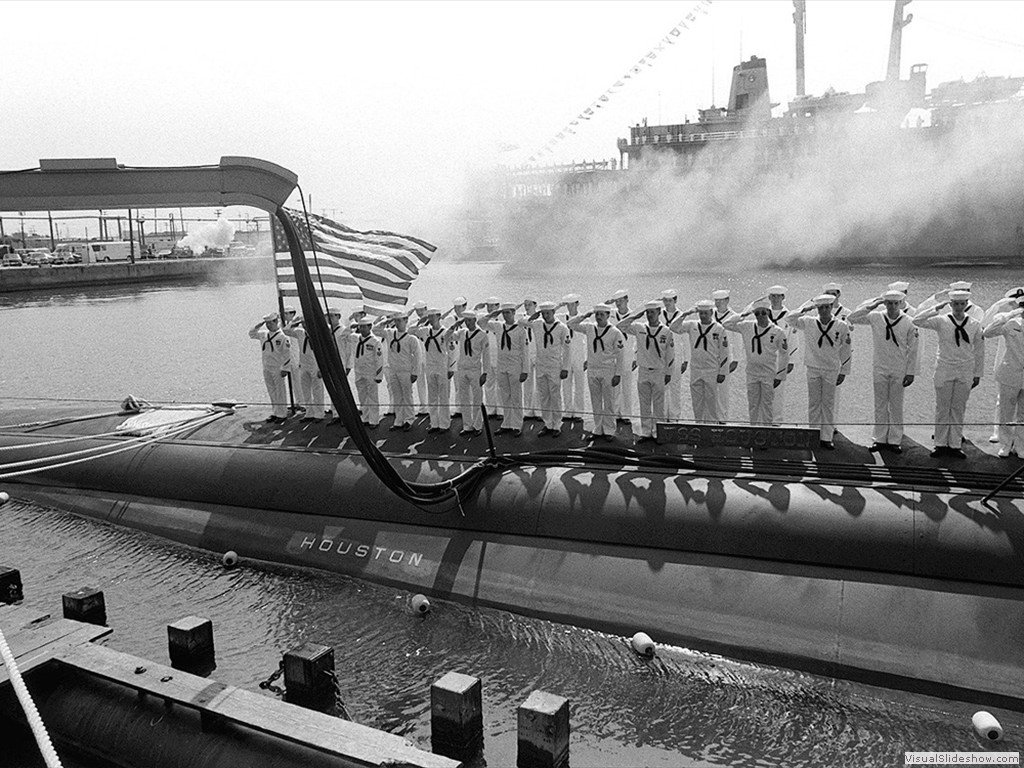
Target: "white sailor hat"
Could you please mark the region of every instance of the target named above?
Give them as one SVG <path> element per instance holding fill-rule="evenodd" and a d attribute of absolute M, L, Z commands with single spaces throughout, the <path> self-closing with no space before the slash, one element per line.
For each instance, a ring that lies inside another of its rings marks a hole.
<path fill-rule="evenodd" d="M 730 290 L 715 290 L 711 296 L 713 300 L 722 300 L 730 298 Z"/>
<path fill-rule="evenodd" d="M 539 303 L 538 308 L 541 311 L 554 311 L 558 308 L 556 302 L 546 301 Z"/>
<path fill-rule="evenodd" d="M 291 305 L 286 305 L 284 308 L 284 312 L 287 313 L 295 314 L 296 313 L 296 309 Z"/>
<path fill-rule="evenodd" d="M 429 307 L 425 312 L 425 316 L 441 315 L 442 313 L 441 309 L 433 307 Z"/>
<path fill-rule="evenodd" d="M 663 299 L 678 299 L 678 292 L 674 289 L 667 289 L 663 291 L 661 295 Z"/>
<path fill-rule="evenodd" d="M 279 319 L 279 314 L 276 312 L 272 312 L 263 316 L 263 321 L 267 322 L 270 321 Z"/>
<path fill-rule="evenodd" d="M 834 304 L 835 300 L 834 296 L 830 294 L 820 294 L 813 299 L 813 304 L 816 306 L 826 306 Z"/>
<path fill-rule="evenodd" d="M 598 312 L 611 313 L 612 309 L 609 305 L 601 303 L 593 306 L 593 312 L 597 313 Z"/>
<path fill-rule="evenodd" d="M 491 296 L 484 301 L 488 305 L 501 305 L 501 299 L 495 296 Z"/>
<path fill-rule="evenodd" d="M 713 301 L 709 299 L 703 299 L 695 302 L 695 308 L 699 310 L 712 310 L 716 308 Z"/>
<path fill-rule="evenodd" d="M 479 319 L 478 313 L 474 310 L 466 310 L 461 313 L 461 319 L 468 319 L 472 318 L 475 319 Z"/>
<path fill-rule="evenodd" d="M 751 306 L 752 310 L 762 309 L 766 310 L 770 309 L 770 304 L 768 300 L 764 298 L 759 298 L 753 302 Z"/>
<path fill-rule="evenodd" d="M 965 301 L 970 299 L 971 295 L 970 291 L 957 289 L 958 290 L 951 290 L 948 295 L 950 301 L 957 301 L 961 300 Z"/>
<path fill-rule="evenodd" d="M 827 293 L 831 291 L 841 291 L 841 285 L 835 282 L 830 282 L 825 284 L 823 288 L 823 292 Z"/>
<path fill-rule="evenodd" d="M 1024 286 L 1018 286 L 1007 291 L 1004 296 L 1006 298 L 1018 298 L 1024 295 Z"/>
<path fill-rule="evenodd" d="M 661 311 L 663 308 L 662 302 L 658 300 L 647 301 L 644 305 L 644 310 L 654 310 Z"/>
<path fill-rule="evenodd" d="M 357 326 L 368 325 L 373 325 L 374 321 L 372 317 L 364 314 L 360 317 L 356 319 L 355 323 Z"/>
<path fill-rule="evenodd" d="M 901 301 L 906 298 L 906 294 L 900 291 L 896 290 L 889 290 L 882 295 L 882 298 L 887 301 Z"/>
<path fill-rule="evenodd" d="M 580 296 L 574 293 L 570 293 L 562 297 L 562 302 L 567 304 L 578 303 L 580 300 Z"/>
<path fill-rule="evenodd" d="M 612 299 L 615 300 L 626 298 L 628 298 L 628 292 L 624 289 L 617 289 L 612 295 Z"/>
<path fill-rule="evenodd" d="M 787 287 L 780 285 L 773 285 L 766 290 L 769 295 L 785 295 L 787 292 Z"/>
<path fill-rule="evenodd" d="M 453 299 L 453 306 L 465 306 L 468 302 L 467 298 L 462 296 L 458 296 Z"/>
<path fill-rule="evenodd" d="M 425 301 L 418 301 L 414 303 L 413 308 L 419 310 L 424 310 L 428 307 Z"/>
<path fill-rule="evenodd" d="M 499 310 L 504 311 L 514 310 L 518 307 L 512 302 L 504 302 L 500 304 Z"/>
<path fill-rule="evenodd" d="M 909 290 L 909 282 L 903 281 L 897 281 L 890 284 L 886 287 L 889 289 L 899 291 L 905 293 Z"/>
<path fill-rule="evenodd" d="M 956 281 L 949 284 L 950 290 L 957 291 L 970 291 L 972 286 L 972 282 L 962 281 Z"/>
<path fill-rule="evenodd" d="M 342 316 L 342 311 L 335 306 L 329 306 L 327 309 L 327 316 Z"/>

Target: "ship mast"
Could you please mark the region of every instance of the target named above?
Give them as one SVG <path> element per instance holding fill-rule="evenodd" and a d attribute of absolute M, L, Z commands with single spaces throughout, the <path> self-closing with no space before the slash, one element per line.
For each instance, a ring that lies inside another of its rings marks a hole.
<path fill-rule="evenodd" d="M 886 81 L 893 82 L 900 80 L 901 45 L 902 35 L 902 29 L 912 21 L 913 14 L 909 14 L 904 20 L 903 15 L 903 10 L 912 0 L 895 0 Z"/>
<path fill-rule="evenodd" d="M 796 96 L 805 96 L 804 38 L 806 27 L 806 0 L 793 0 L 794 11 L 793 19 L 796 30 Z"/>

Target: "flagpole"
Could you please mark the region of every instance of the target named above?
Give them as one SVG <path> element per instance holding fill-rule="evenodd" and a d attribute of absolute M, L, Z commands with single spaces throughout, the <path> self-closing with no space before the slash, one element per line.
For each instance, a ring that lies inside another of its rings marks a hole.
<path fill-rule="evenodd" d="M 274 261 L 274 268 L 275 290 L 278 301 L 278 312 L 280 320 L 282 332 L 284 324 L 284 301 L 280 286 L 276 264 L 276 256 L 279 243 L 276 242 L 276 234 L 273 226 L 271 226 L 272 248 L 272 252 L 271 256 Z M 293 415 L 297 412 L 295 401 L 290 366 L 286 378 L 290 405 L 290 409 Z"/>

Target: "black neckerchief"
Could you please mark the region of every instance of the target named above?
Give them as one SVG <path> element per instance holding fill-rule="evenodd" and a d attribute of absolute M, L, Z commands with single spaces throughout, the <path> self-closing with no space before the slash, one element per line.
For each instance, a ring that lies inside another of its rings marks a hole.
<path fill-rule="evenodd" d="M 399 336 L 396 330 L 394 337 L 390 340 L 389 344 L 389 348 L 394 348 L 397 354 L 401 354 L 401 340 L 409 334 L 406 332 Z"/>
<path fill-rule="evenodd" d="M 543 347 L 546 349 L 549 343 L 554 344 L 553 333 L 554 328 L 558 325 L 557 321 L 549 327 L 545 324 L 542 324 L 543 336 Z"/>
<path fill-rule="evenodd" d="M 653 340 L 655 351 L 659 358 L 661 357 L 660 345 L 658 339 L 658 335 L 661 329 L 661 325 L 654 327 L 654 333 L 652 334 L 649 326 L 646 330 L 645 348 L 649 349 Z"/>
<path fill-rule="evenodd" d="M 275 331 L 268 335 L 268 336 L 261 346 L 261 349 L 264 350 L 268 347 L 266 346 L 270 344 L 272 349 L 272 342 L 274 338 L 278 335 L 279 331 Z"/>
<path fill-rule="evenodd" d="M 512 350 L 512 343 L 509 331 L 515 328 L 516 324 L 511 326 L 503 324 L 501 328 L 501 333 L 502 333 L 499 346 L 500 349 L 505 349 Z"/>
<path fill-rule="evenodd" d="M 427 332 L 428 334 L 424 350 L 429 351 L 429 345 L 432 340 L 435 344 L 436 349 L 439 354 L 442 352 L 441 346 L 438 340 L 445 332 L 444 327 L 438 330 L 437 334 L 432 333 L 429 328 Z"/>
<path fill-rule="evenodd" d="M 605 327 L 604 332 L 598 332 L 601 330 L 595 327 L 595 336 L 593 342 L 593 349 L 596 354 L 597 351 L 598 343 L 600 343 L 602 351 L 606 351 L 606 348 L 603 339 L 613 326 L 609 325 Z"/>
<path fill-rule="evenodd" d="M 961 338 L 965 343 L 970 344 L 970 339 L 965 329 L 966 324 L 970 319 L 970 317 L 965 315 L 964 321 L 960 325 L 950 314 L 950 318 L 954 327 L 954 338 L 958 347 L 961 345 Z"/>
<path fill-rule="evenodd" d="M 899 346 L 898 340 L 893 330 L 903 317 L 902 312 L 895 320 L 890 323 L 889 318 L 883 314 L 883 318 L 885 323 L 885 340 L 891 340 L 898 348 Z"/>
<path fill-rule="evenodd" d="M 463 348 L 464 354 L 471 357 L 473 354 L 472 339 L 476 336 L 479 331 L 479 328 L 475 328 L 471 334 L 467 328 L 466 338 L 464 340 L 464 346 Z"/>
<path fill-rule="evenodd" d="M 765 327 L 764 331 L 760 333 L 758 331 L 758 326 L 755 321 L 754 330 L 754 334 L 751 340 L 752 348 L 751 346 L 752 352 L 760 356 L 763 354 L 763 348 L 761 339 L 770 331 L 774 328 L 771 324 Z"/>
<path fill-rule="evenodd" d="M 835 319 L 832 319 L 827 326 L 822 326 L 821 321 L 816 319 L 816 321 L 820 335 L 817 344 L 820 349 L 823 345 L 823 341 L 828 341 L 831 347 L 836 346 L 828 334 L 832 327 L 835 323 Z"/>
<path fill-rule="evenodd" d="M 713 328 L 715 324 L 710 322 L 705 329 L 701 330 L 702 326 L 698 321 L 698 337 L 694 344 L 694 350 L 703 342 L 703 347 L 705 351 L 708 351 L 707 335 Z"/>

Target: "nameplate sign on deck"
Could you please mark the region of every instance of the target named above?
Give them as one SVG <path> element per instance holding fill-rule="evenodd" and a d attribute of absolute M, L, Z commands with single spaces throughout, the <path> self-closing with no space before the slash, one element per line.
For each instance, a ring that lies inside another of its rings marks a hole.
<path fill-rule="evenodd" d="M 817 447 L 820 439 L 819 430 L 806 428 L 769 426 L 657 423 L 657 439 L 658 443 L 687 444 L 702 447 L 734 447 L 808 450 Z"/>

